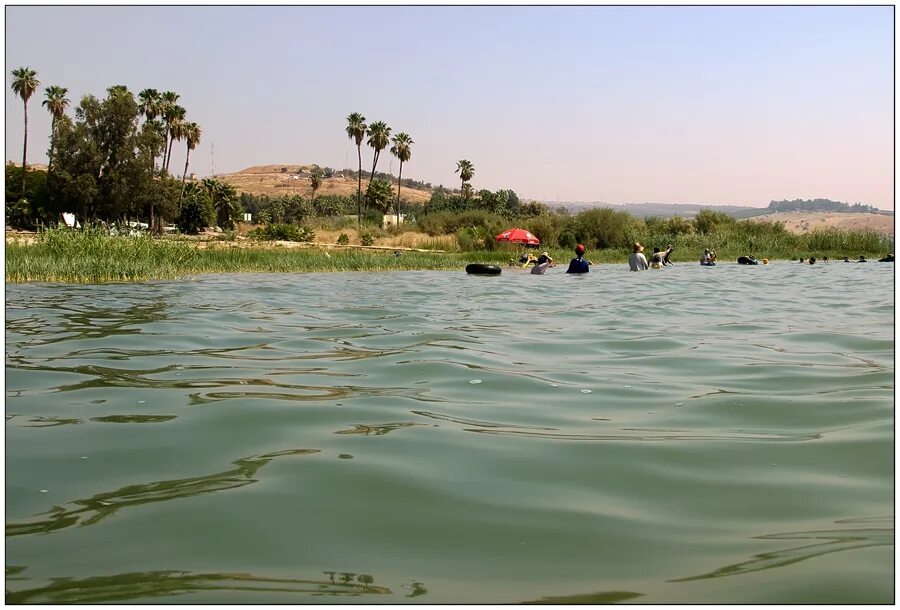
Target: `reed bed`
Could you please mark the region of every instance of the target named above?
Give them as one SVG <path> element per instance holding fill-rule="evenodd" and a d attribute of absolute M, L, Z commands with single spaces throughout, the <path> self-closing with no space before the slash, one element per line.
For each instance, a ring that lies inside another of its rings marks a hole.
<path fill-rule="evenodd" d="M 95 283 L 168 279 L 204 273 L 263 272 L 386 271 L 426 269 L 433 270 L 461 269 L 469 262 L 480 259 L 475 255 L 456 253 L 403 252 L 398 256 L 393 251 L 348 249 L 261 247 L 238 247 L 214 243 L 203 249 L 184 241 L 154 239 L 148 236 L 127 237 L 110 236 L 99 230 L 78 231 L 62 230 L 49 230 L 40 234 L 35 244 L 9 243 L 6 248 L 6 282 L 28 282 Z"/>

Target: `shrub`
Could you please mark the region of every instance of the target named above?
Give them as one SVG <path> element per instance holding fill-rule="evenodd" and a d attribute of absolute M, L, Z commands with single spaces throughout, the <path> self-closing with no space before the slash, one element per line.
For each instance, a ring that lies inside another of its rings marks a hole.
<path fill-rule="evenodd" d="M 300 227 L 299 234 L 300 232 L 301 241 L 306 241 L 310 242 L 315 241 L 315 233 L 312 229 L 305 227 Z"/>
<path fill-rule="evenodd" d="M 370 246 L 374 244 L 375 239 L 373 235 L 369 231 L 365 231 L 360 234 L 360 241 L 363 246 Z"/>
<path fill-rule="evenodd" d="M 717 231 L 721 227 L 727 227 L 736 224 L 736 219 L 724 213 L 704 208 L 699 211 L 694 219 L 694 225 L 698 233 L 703 234 L 707 234 Z"/>
<path fill-rule="evenodd" d="M 18 199 L 17 201 L 11 202 L 7 202 L 6 207 L 6 218 L 7 226 L 12 227 L 29 230 L 35 229 L 36 225 L 29 205 L 27 199 Z"/>
<path fill-rule="evenodd" d="M 456 235 L 457 244 L 460 250 L 465 251 L 470 251 L 478 249 L 484 246 L 486 242 L 483 236 L 479 230 L 471 227 L 459 229 Z"/>
<path fill-rule="evenodd" d="M 560 233 L 557 239 L 559 247 L 567 249 L 574 249 L 577 244 L 576 236 L 570 231 L 565 231 Z"/>
<path fill-rule="evenodd" d="M 531 218 L 525 223 L 525 227 L 532 233 L 541 240 L 541 243 L 549 247 L 553 244 L 558 243 L 558 230 L 556 225 L 553 221 L 553 218 L 548 215 L 539 215 Z"/>
<path fill-rule="evenodd" d="M 336 243 L 340 245 L 345 245 L 349 244 L 349 236 L 345 233 L 341 233 L 338 238 Z"/>
<path fill-rule="evenodd" d="M 213 224 L 215 217 L 215 212 L 208 194 L 202 189 L 197 188 L 187 191 L 180 215 L 176 223 L 179 230 L 183 233 L 196 234 L 202 229 Z"/>
<path fill-rule="evenodd" d="M 365 195 L 366 206 L 370 209 L 374 209 L 382 215 L 387 213 L 391 208 L 393 197 L 393 190 L 391 184 L 385 180 L 375 178 L 369 183 Z M 379 216 L 379 224 L 383 218 Z"/>
<path fill-rule="evenodd" d="M 586 247 L 599 249 L 608 248 L 621 248 L 630 246 L 632 229 L 631 217 L 628 213 L 617 211 L 607 208 L 597 208 L 584 211 L 575 216 L 573 224 L 574 233 L 579 243 L 583 243 Z"/>

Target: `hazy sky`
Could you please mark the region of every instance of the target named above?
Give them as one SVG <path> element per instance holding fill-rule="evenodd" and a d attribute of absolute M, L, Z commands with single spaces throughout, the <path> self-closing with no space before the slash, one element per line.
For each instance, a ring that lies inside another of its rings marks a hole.
<path fill-rule="evenodd" d="M 415 142 L 404 176 L 457 187 L 456 160 L 466 158 L 475 164 L 474 188 L 513 188 L 521 197 L 555 201 L 661 202 L 766 206 L 771 199 L 826 198 L 893 209 L 894 129 L 894 8 L 890 6 L 703 7 L 351 6 L 288 7 L 210 6 L 6 6 L 6 159 L 22 161 L 23 103 L 10 90 L 10 70 L 23 65 L 36 70 L 42 86 L 29 103 L 29 162 L 46 162 L 50 117 L 41 104 L 47 84 L 68 87 L 73 109 L 84 94 L 104 97 L 107 86 L 125 84 L 135 93 L 147 87 L 178 92 L 190 119 L 204 130 L 201 143 L 191 156 L 191 172 L 210 175 L 212 144 L 217 174 L 272 163 L 316 163 L 337 168 L 357 166 L 356 149 L 344 132 L 347 114 L 356 112 L 410 134 Z M 385 150 L 377 169 L 397 173 L 398 162 Z M 171 166 L 183 169 L 184 142 L 178 143 Z M 372 150 L 363 148 L 363 168 L 371 168 Z"/>

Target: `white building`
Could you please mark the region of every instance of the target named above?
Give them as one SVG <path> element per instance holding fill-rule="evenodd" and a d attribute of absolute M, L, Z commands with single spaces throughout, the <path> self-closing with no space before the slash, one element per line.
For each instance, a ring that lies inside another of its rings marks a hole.
<path fill-rule="evenodd" d="M 397 214 L 385 214 L 383 217 L 383 229 L 397 224 Z M 405 216 L 407 215 L 401 213 L 399 219 L 399 224 L 405 223 Z"/>

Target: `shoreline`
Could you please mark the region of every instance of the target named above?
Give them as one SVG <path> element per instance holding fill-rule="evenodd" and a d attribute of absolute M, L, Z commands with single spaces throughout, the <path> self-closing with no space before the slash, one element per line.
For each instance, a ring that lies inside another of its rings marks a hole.
<path fill-rule="evenodd" d="M 528 272 L 518 260 L 524 248 L 504 245 L 497 249 L 456 251 L 395 245 L 364 245 L 320 242 L 259 241 L 242 237 L 223 241 L 221 234 L 209 234 L 194 238 L 113 237 L 97 232 L 50 231 L 38 237 L 35 233 L 6 232 L 6 283 L 35 283 L 42 282 L 88 284 L 125 281 L 132 282 L 174 279 L 195 275 L 221 273 L 379 272 L 423 270 L 464 272 L 467 263 L 495 264 L 508 272 Z M 829 251 L 776 253 L 766 256 L 772 264 L 797 264 L 800 258 L 816 257 L 818 264 L 843 263 L 844 252 Z M 627 266 L 628 250 L 621 248 L 588 251 L 586 257 L 594 266 L 605 265 Z M 573 252 L 557 248 L 547 248 L 556 262 L 555 273 L 564 273 Z M 699 254 L 684 261 L 678 260 L 680 254 L 689 255 L 696 248 L 690 244 L 672 254 L 675 266 L 699 265 Z M 739 254 L 726 248 L 718 248 L 718 266 L 736 265 Z M 886 252 L 854 252 L 847 255 L 855 264 L 860 254 L 874 263 Z M 760 262 L 764 256 L 756 254 Z"/>

